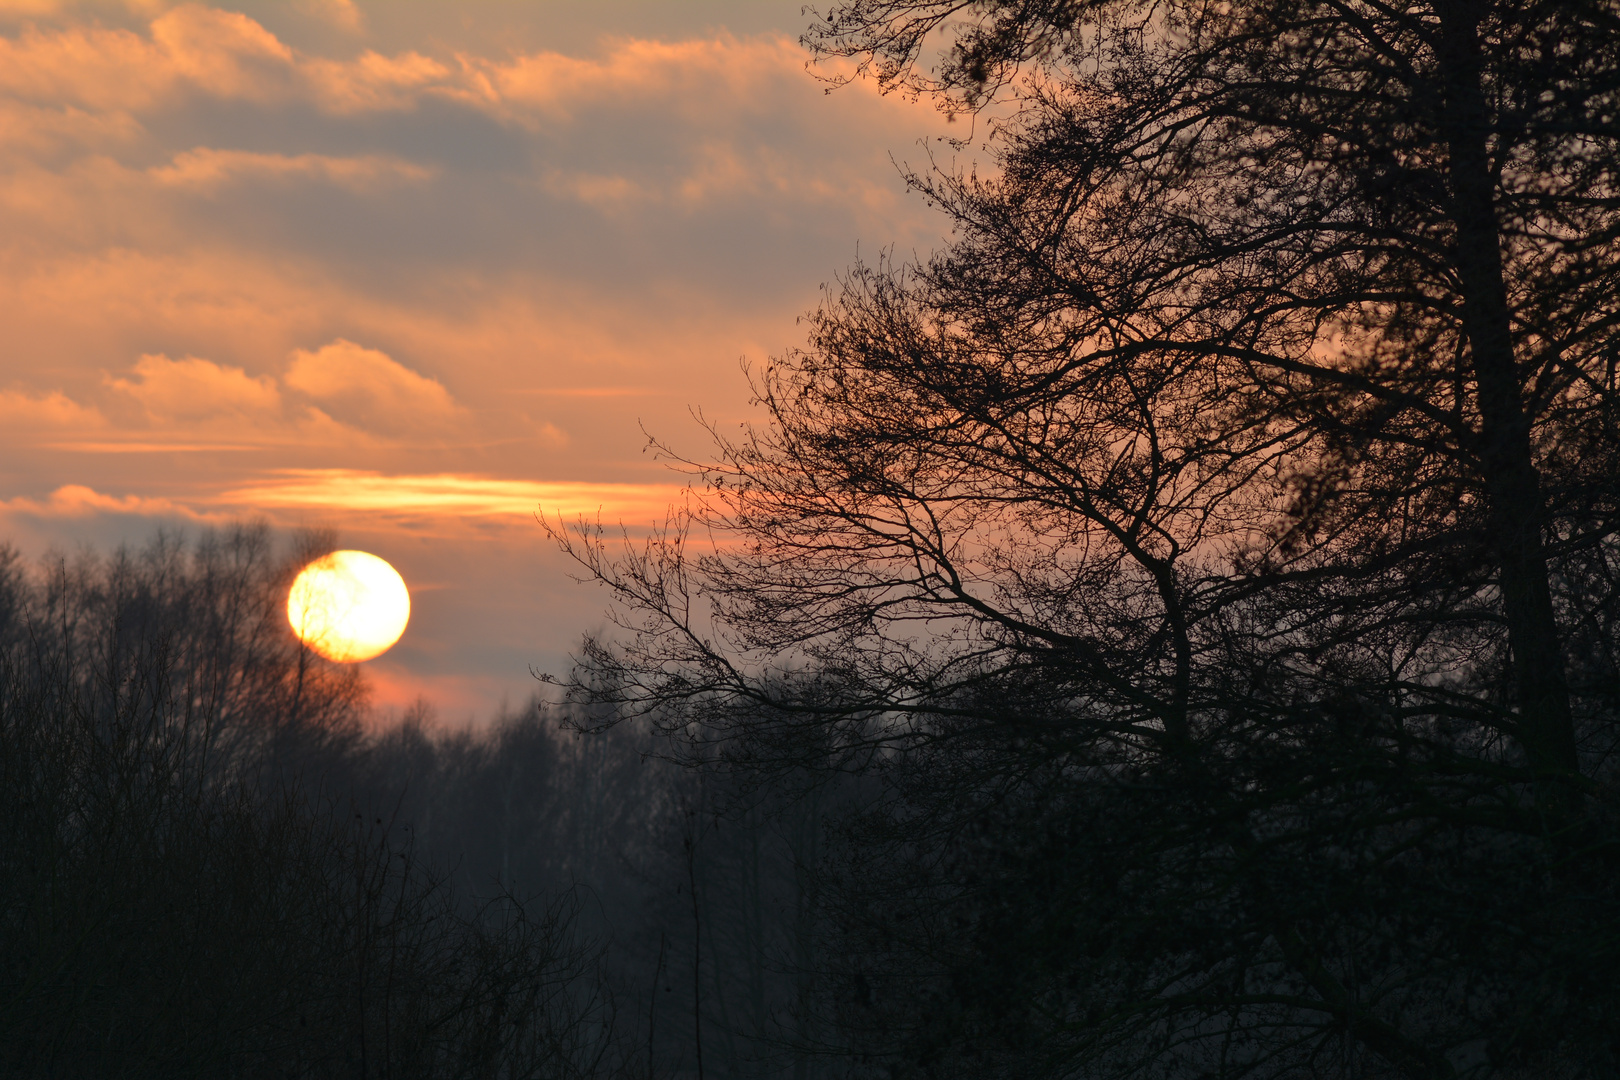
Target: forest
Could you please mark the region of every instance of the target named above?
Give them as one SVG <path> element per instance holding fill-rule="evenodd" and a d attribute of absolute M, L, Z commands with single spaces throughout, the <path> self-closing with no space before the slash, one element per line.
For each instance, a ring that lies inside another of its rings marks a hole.
<path fill-rule="evenodd" d="M 290 572 L 333 540 L 311 533 L 286 550 L 260 525 L 31 567 L 8 555 L 0 579 L 0 950 L 0 1067 L 14 1076 L 1600 1078 L 1620 1073 L 1620 399 L 1620 7 L 1612 2 L 846 0 L 816 15 L 803 41 L 827 77 L 932 100 L 992 148 L 993 165 L 956 167 L 943 152 L 905 181 L 949 222 L 952 240 L 930 256 L 855 263 L 806 318 L 804 345 L 750 371 L 763 423 L 713 431 L 709 457 L 660 453 L 690 477 L 690 501 L 647 541 L 586 520 L 545 526 L 616 606 L 611 631 L 588 637 L 539 703 L 469 733 L 435 722 L 429 703 L 388 724 L 368 714 L 362 677 L 302 651 L 279 620 Z"/>
<path fill-rule="evenodd" d="M 161 534 L 141 549 L 55 558 L 35 568 L 0 548 L 0 858 L 0 970 L 7 1001 L 0 1019 L 0 1066 L 10 1076 L 594 1077 L 693 1074 L 699 1039 L 706 1037 L 705 1076 L 818 1075 L 803 1054 L 787 1063 L 813 944 L 808 899 L 825 798 L 789 805 L 721 778 L 693 775 L 657 758 L 643 731 L 584 738 L 576 713 L 530 707 L 472 730 L 436 723 L 426 702 L 399 718 L 370 713 L 358 668 L 324 662 L 290 634 L 284 592 L 307 557 L 332 545 L 316 534 L 283 551 L 262 524 L 185 538 Z"/>

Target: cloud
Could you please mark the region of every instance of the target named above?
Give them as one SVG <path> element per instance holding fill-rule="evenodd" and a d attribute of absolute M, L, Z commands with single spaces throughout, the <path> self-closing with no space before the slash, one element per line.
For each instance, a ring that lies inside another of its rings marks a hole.
<path fill-rule="evenodd" d="M 103 146 L 109 144 L 124 146 L 134 143 L 142 131 L 140 123 L 126 113 L 91 112 L 75 106 L 36 104 L 0 99 L 0 149 L 10 154 L 49 155 L 58 153 L 65 148 Z"/>
<path fill-rule="evenodd" d="M 160 13 L 146 26 L 146 33 L 89 22 L 46 28 L 30 25 L 14 38 L 0 37 L 0 92 L 23 100 L 68 103 L 95 110 L 146 113 L 188 95 L 219 101 L 281 102 L 302 101 L 336 113 L 414 107 L 420 92 L 431 89 L 467 94 L 451 66 L 411 50 L 389 57 L 369 50 L 352 59 L 340 60 L 300 54 L 249 15 L 189 3 Z M 344 12 L 359 12 L 341 0 L 321 5 L 340 23 Z"/>
<path fill-rule="evenodd" d="M 150 26 L 151 40 L 164 54 L 169 70 L 182 79 L 215 98 L 250 98 L 267 96 L 279 88 L 294 60 L 293 51 L 255 20 L 245 14 L 189 4 L 159 16 Z"/>
<path fill-rule="evenodd" d="M 140 441 L 125 435 L 116 438 L 103 440 L 64 440 L 48 442 L 39 444 L 42 448 L 88 454 L 209 453 L 240 451 L 255 449 L 251 443 L 205 442 L 194 442 L 171 439 L 160 441 Z"/>
<path fill-rule="evenodd" d="M 201 520 L 203 516 L 180 504 L 164 498 L 151 498 L 132 495 L 119 497 L 100 493 L 85 485 L 71 484 L 59 487 L 43 500 L 20 497 L 0 501 L 0 514 L 20 514 L 42 518 L 85 518 L 100 514 L 124 514 L 146 516 L 179 516 Z"/>
<path fill-rule="evenodd" d="M 652 181 L 619 174 L 569 170 L 553 167 L 547 170 L 541 184 L 548 193 L 587 205 L 609 214 L 644 206 L 674 206 L 684 210 L 693 210 L 746 198 L 768 198 L 780 205 L 820 204 L 880 211 L 893 208 L 901 197 L 890 177 L 874 178 L 847 171 L 843 176 L 804 168 L 804 160 L 767 145 L 743 145 L 729 139 L 710 139 L 697 142 L 684 169 Z"/>
<path fill-rule="evenodd" d="M 439 274 L 416 282 L 408 295 L 357 289 L 312 260 L 284 260 L 204 249 L 171 256 L 117 249 L 83 257 L 0 250 L 0 311 L 16 363 L 0 370 L 0 386 L 35 395 L 51 391 L 107 418 L 108 431 L 74 441 L 74 450 L 118 444 L 127 448 L 285 446 L 297 456 L 271 464 L 383 467 L 390 463 L 365 456 L 335 461 L 311 458 L 327 446 L 367 453 L 416 446 L 442 460 L 411 462 L 406 471 L 487 469 L 493 453 L 503 462 L 568 445 L 570 461 L 606 453 L 614 460 L 592 470 L 639 473 L 647 464 L 621 458 L 644 439 L 635 423 L 657 409 L 689 423 L 684 407 L 709 383 L 741 401 L 734 356 L 765 351 L 737 329 L 791 320 L 792 309 L 750 315 L 746 324 L 675 295 L 656 319 L 646 317 L 650 296 L 593 296 L 570 282 L 525 276 Z M 203 406 L 220 382 L 234 407 L 181 422 L 152 415 L 142 398 L 170 418 L 182 402 Z M 309 365 L 314 356 L 348 361 L 324 373 Z M 107 355 L 156 358 L 104 367 Z M 166 355 L 150 349 L 153 342 L 175 343 Z M 67 435 L 53 433 L 52 444 L 67 449 Z M 603 382 L 635 379 L 629 390 Z M 710 390 L 703 401 L 714 408 L 719 393 Z M 30 356 L 56 358 L 44 368 Z M 551 475 L 561 459 L 546 458 Z"/>
<path fill-rule="evenodd" d="M 379 435 L 411 438 L 443 433 L 468 416 L 439 382 L 409 369 L 383 353 L 340 338 L 315 351 L 296 349 L 282 376 L 251 375 L 242 368 L 192 356 L 176 360 L 160 354 L 141 355 L 126 377 L 105 377 L 103 383 L 119 401 L 139 409 L 134 428 L 125 425 L 124 438 L 94 444 L 124 450 L 240 448 L 251 445 L 357 445 Z M 35 412 L 52 410 L 65 417 L 80 407 L 60 393 L 45 399 L 27 399 Z M 147 428 L 155 426 L 174 439 L 153 441 Z M 0 396 L 0 409 L 25 407 Z M 225 438 L 225 443 L 211 442 L 205 437 Z"/>
<path fill-rule="evenodd" d="M 789 37 L 772 35 L 744 39 L 726 35 L 672 42 L 630 38 L 616 40 L 602 58 L 581 58 L 545 50 L 501 60 L 461 55 L 463 93 L 511 118 L 533 123 L 541 118 L 567 119 L 584 106 L 610 102 L 624 103 L 656 100 L 679 110 L 732 112 L 767 111 L 770 103 L 759 92 L 763 84 L 782 80 L 784 76 L 802 80 L 804 54 Z"/>
<path fill-rule="evenodd" d="M 10 391 L 0 391 L 0 430 L 15 431 L 22 430 L 33 431 L 54 429 L 80 432 L 102 428 L 106 420 L 98 410 L 80 405 L 59 391 L 39 396 Z"/>
<path fill-rule="evenodd" d="M 214 494 L 199 493 L 175 498 L 104 494 L 82 484 L 62 484 L 43 500 L 24 496 L 0 500 L 0 513 L 22 513 L 37 517 L 80 518 L 106 513 L 185 517 L 211 521 L 234 514 L 315 511 L 342 518 L 419 517 L 448 521 L 470 518 L 508 519 L 531 528 L 537 515 L 569 521 L 582 517 L 641 526 L 663 521 L 671 508 L 683 502 L 686 490 L 680 485 L 526 481 L 469 474 L 391 475 L 373 471 L 341 469 L 288 469 L 266 472 L 255 482 Z"/>
<path fill-rule="evenodd" d="M 587 109 L 657 104 L 660 111 L 678 113 L 686 122 L 714 123 L 717 118 L 748 114 L 767 118 L 780 111 L 784 92 L 806 99 L 805 55 L 793 39 L 780 33 L 741 38 L 728 34 L 676 41 L 627 38 L 614 39 L 601 57 L 581 57 L 545 50 L 495 58 L 464 52 L 438 58 L 411 49 L 387 55 L 369 49 L 348 58 L 314 55 L 292 48 L 247 14 L 186 3 L 156 15 L 144 32 L 80 21 L 49 29 L 30 25 L 14 38 L 0 37 L 0 91 L 18 99 L 108 111 L 148 112 L 189 94 L 217 101 L 301 102 L 336 115 L 414 109 L 429 98 L 453 101 L 530 129 L 575 120 Z M 356 28 L 361 14 L 350 0 L 302 0 L 305 10 L 337 25 Z M 907 103 L 885 100 L 882 108 L 919 111 Z"/>
<path fill-rule="evenodd" d="M 530 520 L 538 513 L 550 518 L 602 517 L 606 521 L 628 520 L 640 524 L 663 520 L 671 506 L 681 503 L 685 489 L 678 485 L 526 481 L 467 474 L 389 475 L 373 471 L 338 469 L 292 469 L 272 471 L 259 482 L 224 493 L 216 500 L 220 505 L 278 509 L 296 509 L 454 517 L 519 517 Z"/>
<path fill-rule="evenodd" d="M 337 157 L 310 153 L 291 155 L 200 147 L 175 156 L 169 165 L 150 169 L 149 174 L 162 185 L 211 191 L 233 181 L 261 178 L 279 180 L 313 179 L 330 183 L 357 193 L 369 191 L 393 183 L 426 181 L 434 175 L 434 171 L 388 155 Z"/>
<path fill-rule="evenodd" d="M 250 376 L 242 369 L 192 357 L 176 360 L 158 354 L 141 356 L 132 369 L 135 379 L 110 379 L 107 384 L 114 390 L 136 401 L 152 419 L 164 422 L 208 420 L 235 417 L 257 418 L 279 414 L 282 397 L 272 378 Z"/>
<path fill-rule="evenodd" d="M 439 61 L 415 52 L 409 52 L 390 57 L 369 50 L 352 60 L 311 59 L 304 64 L 301 71 L 309 97 L 326 110 L 340 114 L 367 111 L 412 109 L 424 93 L 430 91 L 465 99 L 478 97 L 458 85 L 451 68 Z"/>
<path fill-rule="evenodd" d="M 150 23 L 147 35 L 92 23 L 47 30 L 30 25 L 15 39 L 0 37 L 0 90 L 20 99 L 74 105 L 102 111 L 144 111 L 187 89 L 215 99 L 267 100 L 291 96 L 295 54 L 260 24 L 243 14 L 189 5 L 162 13 Z"/>
<path fill-rule="evenodd" d="M 657 188 L 622 175 L 602 174 L 553 168 L 547 171 L 543 184 L 548 193 L 582 203 L 600 211 L 612 212 L 626 208 L 638 203 L 657 201 L 660 196 Z"/>
<path fill-rule="evenodd" d="M 464 414 L 441 383 L 408 369 L 383 353 L 340 338 L 316 351 L 296 350 L 282 383 L 318 402 L 323 410 L 341 421 L 375 431 L 403 434 L 444 425 Z"/>
<path fill-rule="evenodd" d="M 819 93 L 804 72 L 805 53 L 790 37 L 774 34 L 743 38 L 724 35 L 674 42 L 620 38 L 598 59 L 539 52 L 503 59 L 462 56 L 464 89 L 440 91 L 513 125 L 560 138 L 596 125 L 643 131 L 658 154 L 611 155 L 596 150 L 578 165 L 573 154 L 548 158 L 539 180 L 546 192 L 611 214 L 642 207 L 695 209 L 739 205 L 739 199 L 765 200 L 776 206 L 816 204 L 892 217 L 905 197 L 882 145 L 891 131 L 904 131 L 907 142 L 941 121 L 929 108 L 895 98 L 875 98 L 860 84 L 833 98 Z M 677 131 L 682 139 L 660 148 L 667 133 Z"/>
<path fill-rule="evenodd" d="M 786 34 L 714 35 L 683 40 L 607 39 L 597 55 L 461 50 L 437 42 L 389 51 L 294 47 L 248 15 L 187 3 L 125 27 L 105 25 L 85 7 L 56 23 L 0 34 L 0 150 L 24 158 L 19 167 L 0 170 L 0 227 L 13 236 L 140 249 L 212 239 L 283 249 L 349 240 L 351 249 L 382 244 L 421 260 L 488 258 L 535 261 L 580 242 L 579 204 L 590 207 L 653 244 L 666 242 L 673 223 L 752 217 L 750 236 L 807 230 L 808 210 L 838 219 L 885 223 L 875 242 L 911 242 L 889 226 L 905 201 L 884 146 L 892 133 L 913 140 L 919 120 L 934 126 L 928 108 L 873 96 L 858 84 L 829 98 L 804 74 L 804 52 Z M 426 228 L 424 193 L 413 191 L 325 215 L 311 184 L 353 193 L 419 188 L 429 180 L 445 220 L 459 218 L 455 231 Z"/>
<path fill-rule="evenodd" d="M 353 58 L 316 57 L 298 52 L 244 13 L 188 3 L 158 15 L 141 31 L 75 22 L 55 29 L 29 25 L 15 37 L 0 37 L 0 92 L 17 99 L 66 104 L 108 112 L 149 113 L 184 96 L 255 102 L 305 102 L 328 112 L 347 113 L 415 107 L 424 91 L 471 101 L 486 98 L 480 75 L 411 50 L 387 57 L 370 49 Z M 337 24 L 352 15 L 350 28 L 358 30 L 358 9 L 343 0 L 320 4 Z"/>

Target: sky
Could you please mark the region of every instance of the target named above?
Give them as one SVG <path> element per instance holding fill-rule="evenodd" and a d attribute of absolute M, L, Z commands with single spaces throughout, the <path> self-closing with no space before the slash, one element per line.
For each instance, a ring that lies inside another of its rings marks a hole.
<path fill-rule="evenodd" d="M 806 68 L 800 0 L 495 0 L 193 4 L 0 0 L 0 538 L 31 556 L 142 544 L 156 532 L 264 518 L 281 533 L 315 526 L 395 564 L 412 590 L 412 622 L 398 646 L 364 666 L 383 712 L 425 696 L 445 718 L 478 720 L 535 692 L 534 671 L 565 672 L 581 634 L 602 629 L 608 598 L 552 545 L 534 516 L 592 517 L 642 533 L 680 499 L 685 477 L 644 451 L 649 433 L 697 459 L 711 443 L 696 414 L 724 428 L 757 419 L 743 370 L 803 343 L 799 318 L 859 255 L 924 256 L 943 241 L 941 219 L 902 184 L 898 165 L 949 156 L 946 121 L 931 109 L 857 83 L 833 91 Z"/>

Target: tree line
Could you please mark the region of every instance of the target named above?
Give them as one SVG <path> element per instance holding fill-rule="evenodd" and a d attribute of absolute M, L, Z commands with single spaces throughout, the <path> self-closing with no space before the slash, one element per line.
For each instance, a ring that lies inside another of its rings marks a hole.
<path fill-rule="evenodd" d="M 532 703 L 471 728 L 441 724 L 425 700 L 396 718 L 371 709 L 360 668 L 330 664 L 299 644 L 285 621 L 285 593 L 297 568 L 335 544 L 316 533 L 280 549 L 267 526 L 241 525 L 191 538 L 161 533 L 142 548 L 49 557 L 34 567 L 0 545 L 0 1072 L 17 1077 L 538 1078 L 823 1076 L 808 1046 L 807 971 L 815 965 L 810 882 L 827 799 L 791 803 L 718 776 L 694 775 L 657 756 L 646 732 L 628 728 L 586 739 L 584 715 Z"/>
<path fill-rule="evenodd" d="M 360 725 L 364 688 L 354 671 L 319 662 L 291 637 L 280 606 L 298 560 L 275 559 L 263 527 L 206 535 L 194 548 L 162 535 L 143 551 L 52 562 L 29 574 L 10 549 L 0 550 L 0 1034 L 0 1069 L 13 1076 L 565 1077 L 607 1075 L 615 1064 L 611 1001 L 597 976 L 600 951 L 578 935 L 566 893 L 528 899 L 495 889 L 460 893 L 353 779 L 367 758 Z"/>

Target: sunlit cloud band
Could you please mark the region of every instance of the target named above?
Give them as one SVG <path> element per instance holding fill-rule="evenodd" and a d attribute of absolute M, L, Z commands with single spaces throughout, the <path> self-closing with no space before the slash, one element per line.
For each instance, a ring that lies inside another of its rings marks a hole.
<path fill-rule="evenodd" d="M 663 519 L 670 507 L 682 501 L 683 486 L 672 484 L 638 484 L 507 480 L 463 474 L 389 475 L 371 471 L 340 469 L 278 470 L 259 483 L 226 492 L 215 500 L 220 504 L 267 510 L 292 509 L 494 517 L 535 516 L 574 518 L 581 516 L 641 524 Z"/>

